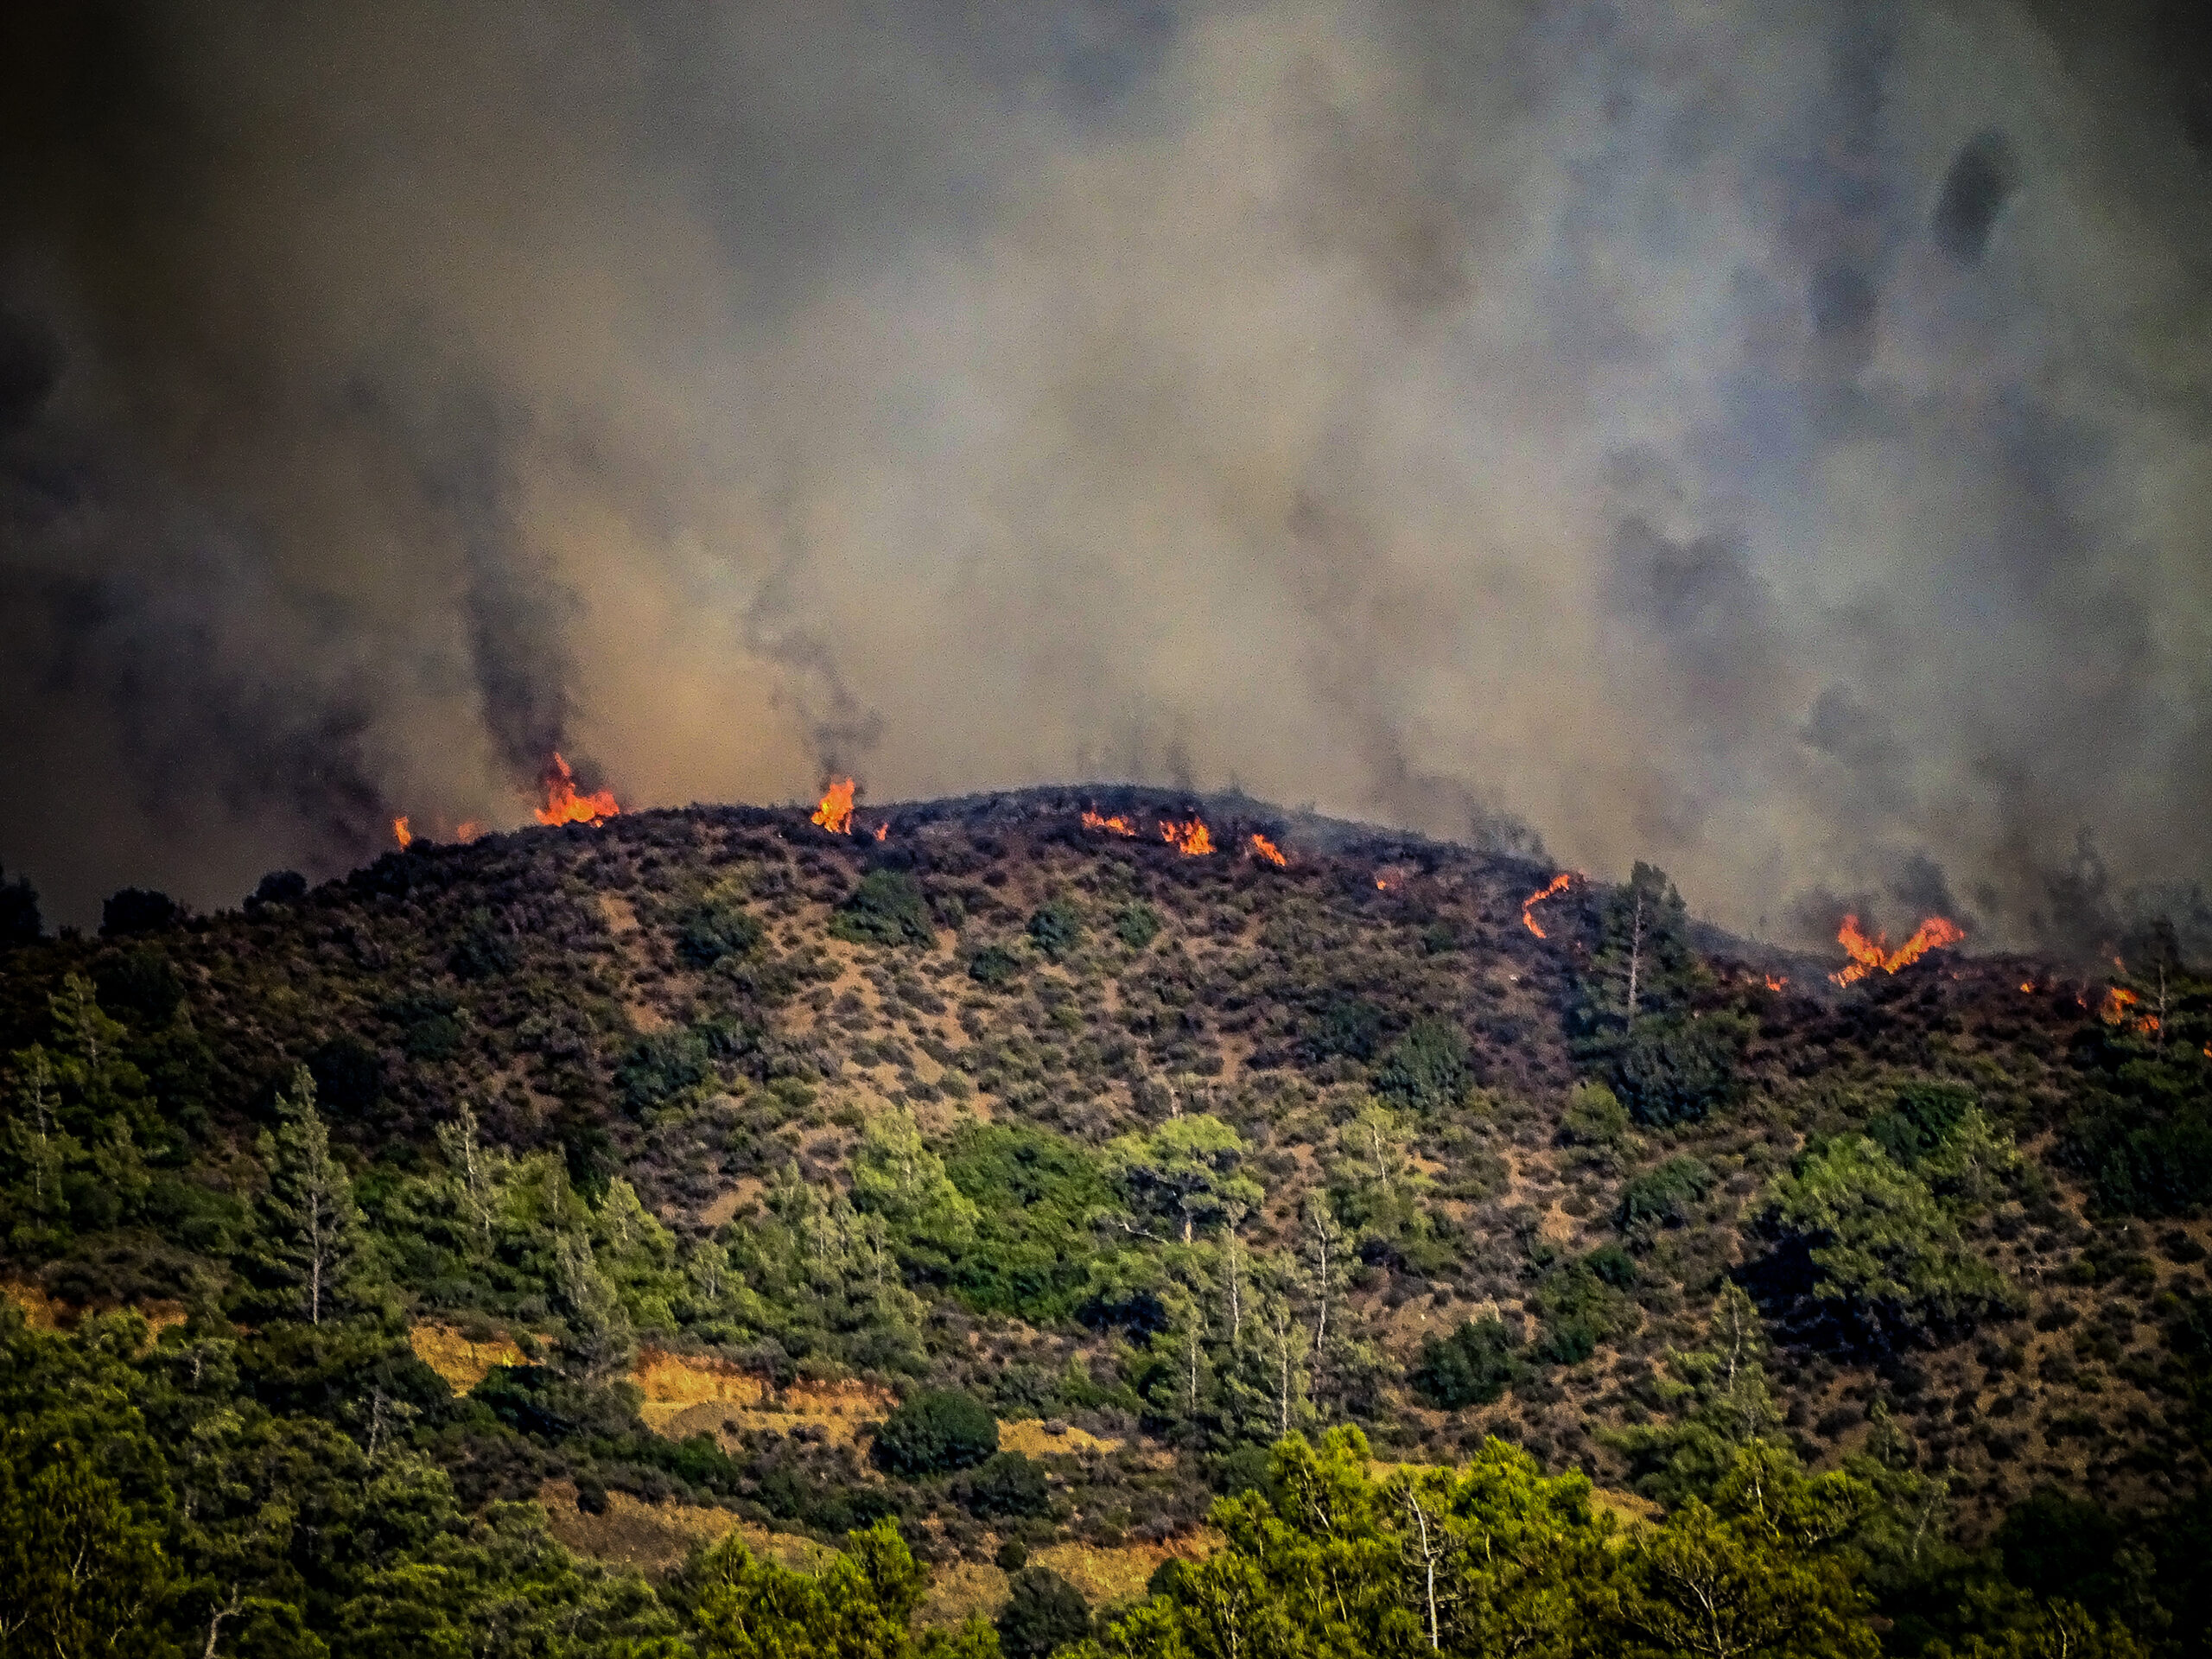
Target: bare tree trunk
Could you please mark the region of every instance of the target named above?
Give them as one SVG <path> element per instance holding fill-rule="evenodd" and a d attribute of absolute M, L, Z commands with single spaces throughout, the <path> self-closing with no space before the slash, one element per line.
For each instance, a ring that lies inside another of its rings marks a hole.
<path fill-rule="evenodd" d="M 206 1643 L 203 1651 L 203 1659 L 214 1659 L 220 1624 L 238 1611 L 242 1604 L 241 1590 L 233 1584 L 228 1603 L 212 1609 Z"/>
<path fill-rule="evenodd" d="M 1635 888 L 1635 907 L 1633 914 L 1626 999 L 1627 1017 L 1631 1022 L 1636 1016 L 1638 996 L 1641 937 L 1643 930 L 1644 895 L 1641 886 Z"/>
<path fill-rule="evenodd" d="M 1433 1652 L 1440 1649 L 1440 1636 L 1436 1593 L 1437 1556 L 1433 1548 L 1426 1513 L 1409 1484 L 1406 1490 L 1406 1502 L 1417 1527 L 1424 1573 L 1429 1643 Z"/>

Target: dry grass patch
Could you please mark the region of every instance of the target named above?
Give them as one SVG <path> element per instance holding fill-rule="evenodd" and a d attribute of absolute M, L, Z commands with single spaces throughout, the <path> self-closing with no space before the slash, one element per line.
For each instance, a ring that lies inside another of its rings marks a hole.
<path fill-rule="evenodd" d="M 548 1483 L 538 1494 L 551 1533 L 563 1545 L 580 1554 L 652 1573 L 663 1573 L 682 1564 L 696 1544 L 712 1544 L 735 1530 L 752 1552 L 794 1570 L 817 1572 L 836 1554 L 829 1548 L 800 1535 L 774 1533 L 741 1520 L 730 1510 L 688 1505 L 647 1503 L 626 1493 L 609 1491 L 605 1513 L 594 1516 L 577 1508 L 575 1484 L 566 1480 Z"/>
<path fill-rule="evenodd" d="M 1001 1448 L 1035 1457 L 1072 1455 L 1087 1451 L 1110 1452 L 1119 1449 L 1123 1443 L 1118 1439 L 1096 1436 L 1074 1426 L 1064 1426 L 1057 1434 L 1049 1430 L 1044 1419 L 1027 1419 L 1009 1421 L 1001 1420 L 998 1425 Z"/>
<path fill-rule="evenodd" d="M 135 1311 L 147 1322 L 149 1343 L 157 1340 L 162 1330 L 184 1324 L 188 1316 L 181 1304 L 162 1301 L 130 1305 L 120 1304 L 80 1307 L 53 1299 L 37 1287 L 16 1281 L 0 1281 L 0 1299 L 20 1307 L 32 1329 L 53 1331 L 72 1331 L 88 1313 Z"/>
<path fill-rule="evenodd" d="M 632 1376 L 643 1392 L 640 1415 L 653 1432 L 678 1440 L 702 1432 L 722 1437 L 733 1422 L 741 1429 L 772 1428 L 786 1433 L 802 1423 L 819 1429 L 830 1443 L 854 1441 L 861 1425 L 880 1419 L 896 1406 L 896 1398 L 885 1390 L 860 1382 L 799 1382 L 778 1391 L 757 1376 L 720 1360 L 646 1349 L 641 1351 Z"/>
<path fill-rule="evenodd" d="M 1006 1603 L 1010 1592 L 1010 1578 L 1002 1569 L 992 1565 L 960 1560 L 935 1567 L 925 1596 L 915 1615 L 915 1623 L 925 1628 L 956 1627 L 972 1614 L 991 1620 Z"/>
<path fill-rule="evenodd" d="M 1134 1542 L 1109 1548 L 1073 1541 L 1057 1544 L 1031 1552 L 1030 1560 L 1067 1579 L 1096 1607 L 1141 1599 L 1153 1573 L 1168 1559 L 1201 1560 L 1223 1546 L 1223 1535 L 1209 1528 L 1201 1528 L 1190 1535 L 1159 1543 Z"/>
<path fill-rule="evenodd" d="M 409 1343 L 415 1354 L 442 1377 L 456 1395 L 465 1395 L 480 1383 L 494 1366 L 518 1366 L 525 1363 L 525 1355 L 505 1332 L 487 1342 L 473 1341 L 452 1326 L 416 1323 L 409 1329 Z"/>

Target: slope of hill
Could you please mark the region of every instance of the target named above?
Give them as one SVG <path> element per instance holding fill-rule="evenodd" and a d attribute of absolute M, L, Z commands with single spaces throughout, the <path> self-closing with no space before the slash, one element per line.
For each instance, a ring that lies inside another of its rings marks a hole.
<path fill-rule="evenodd" d="M 1550 1476 L 1586 1475 L 1630 1537 L 1720 1503 L 1747 1446 L 1849 1485 L 1851 1642 L 2030 1641 L 2078 1604 L 2098 1640 L 2201 1650 L 2204 1357 L 2212 1321 L 2201 1203 L 2212 1190 L 2205 987 L 2154 937 L 2113 984 L 1944 949 L 1839 988 L 1828 969 L 1697 931 L 1657 871 L 1607 888 L 1530 861 L 1215 798 L 1053 789 L 858 812 L 841 834 L 791 810 L 696 807 L 404 850 L 321 888 L 276 875 L 238 912 L 187 919 L 148 899 L 112 908 L 108 938 L 52 940 L 0 956 L 0 1047 L 10 1052 L 6 1276 L 48 1325 L 120 1306 L 164 1313 L 155 1332 L 89 1320 L 73 1341 L 9 1324 L 10 1408 L 28 1421 L 99 1382 L 145 1446 L 105 1476 L 165 1555 L 164 1618 L 258 1651 L 413 1627 L 396 1573 L 440 1540 L 481 1586 L 521 1578 L 582 1643 L 704 1636 L 699 1557 L 658 1590 L 570 1560 L 512 1500 L 552 1502 L 560 1537 L 613 1561 L 665 1569 L 698 1538 L 838 1541 L 887 1517 L 938 1575 L 950 1613 L 995 1604 L 1027 1554 L 1097 1588 L 1221 1543 L 1204 1525 L 1218 1494 L 1289 1491 L 1274 1441 L 1355 1425 L 1380 1479 L 1390 1465 L 1461 1466 L 1498 1437 Z M 329 1539 L 375 1530 L 359 1500 L 297 1492 L 339 1471 L 414 1492 L 420 1535 L 331 1556 Z"/>

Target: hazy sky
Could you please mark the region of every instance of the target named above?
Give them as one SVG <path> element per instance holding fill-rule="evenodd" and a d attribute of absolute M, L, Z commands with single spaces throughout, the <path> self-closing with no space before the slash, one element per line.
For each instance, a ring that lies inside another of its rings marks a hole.
<path fill-rule="evenodd" d="M 1558 861 L 1607 875 L 1653 858 L 1703 913 L 1776 937 L 1814 937 L 1847 900 L 1894 926 L 1944 906 L 1983 939 L 2082 944 L 2125 889 L 2212 871 L 2212 50 L 2193 4 L 1890 3 L 1045 0 L 749 5 L 114 3 L 0 22 L 0 857 L 77 922 L 126 882 L 227 904 L 273 866 L 332 874 L 389 844 L 389 821 L 517 823 L 551 748 L 636 805 L 806 797 L 836 768 L 880 800 L 1080 777 L 1190 782 L 1461 837 L 1535 833 Z"/>

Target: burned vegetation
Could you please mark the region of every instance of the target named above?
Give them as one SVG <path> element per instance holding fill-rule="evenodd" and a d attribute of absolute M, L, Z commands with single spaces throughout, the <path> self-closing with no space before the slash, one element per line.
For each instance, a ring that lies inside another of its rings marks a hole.
<path fill-rule="evenodd" d="M 138 1448 L 72 1453 L 163 1556 L 160 1616 L 214 1640 L 248 1601 L 348 1652 L 404 1597 L 393 1563 L 521 1548 L 587 1558 L 543 1598 L 596 1641 L 709 1640 L 701 1611 L 739 1581 L 729 1543 L 878 1570 L 894 1545 L 970 1592 L 899 1613 L 1046 1652 L 1119 1604 L 1133 1651 L 1198 1605 L 1199 1558 L 1249 1547 L 1235 1517 L 1306 1479 L 1364 1483 L 1386 1532 L 1425 1515 L 1421 1481 L 1503 1471 L 1613 1539 L 1573 1621 L 1597 1652 L 1663 1645 L 1666 1541 L 1707 1523 L 1834 1591 L 1802 1618 L 1901 1653 L 2060 1630 L 2195 1653 L 2211 1609 L 2188 1541 L 2205 1525 L 2206 1201 L 2212 1197 L 2207 983 L 2158 935 L 2096 981 L 1964 952 L 1940 918 L 1895 950 L 1851 924 L 1834 962 L 1713 948 L 1657 869 L 1611 887 L 1532 862 L 1213 798 L 1118 790 L 1046 791 L 874 810 L 843 783 L 816 810 L 560 810 L 556 826 L 447 844 L 423 836 L 321 887 L 273 875 L 239 912 L 196 918 L 137 894 L 99 938 L 23 942 L 0 957 L 7 1097 L 5 1393 L 10 1418 L 63 1423 L 64 1372 L 101 1379 L 124 1417 L 67 1431 Z M 1855 1517 L 1819 1544 L 1742 1522 L 1743 1471 L 1756 1465 Z M 245 1471 L 278 1454 L 328 1465 L 298 1500 L 325 1517 L 275 1539 Z M 350 1494 L 382 1469 L 430 1497 L 410 1539 L 340 1546 L 378 1524 Z M 25 1442 L 19 1484 L 60 1465 Z M 177 1517 L 203 1478 L 232 1496 Z"/>

